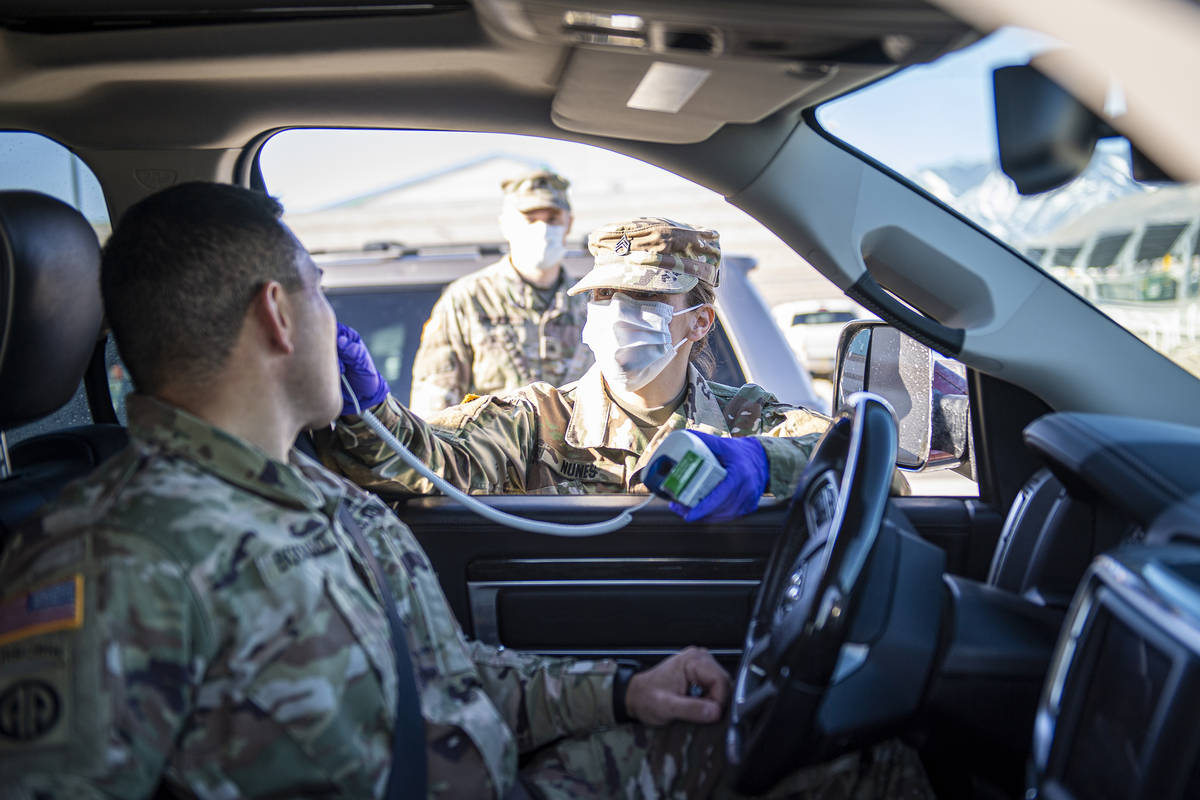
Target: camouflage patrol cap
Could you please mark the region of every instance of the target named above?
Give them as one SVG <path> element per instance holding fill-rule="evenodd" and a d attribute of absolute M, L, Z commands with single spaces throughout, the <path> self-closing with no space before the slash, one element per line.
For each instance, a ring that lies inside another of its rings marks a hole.
<path fill-rule="evenodd" d="M 598 288 L 629 289 L 646 292 L 674 294 L 688 292 L 700 281 L 713 288 L 719 285 L 720 250 L 719 235 L 715 230 L 695 227 L 664 218 L 644 217 L 608 225 L 590 233 L 587 245 L 595 260 L 593 269 L 567 292 L 572 295 Z"/>
<path fill-rule="evenodd" d="M 504 193 L 504 208 L 524 212 L 545 208 L 557 208 L 569 213 L 571 209 L 566 191 L 569 186 L 569 181 L 554 172 L 542 169 L 514 177 L 501 182 L 501 187 Z"/>

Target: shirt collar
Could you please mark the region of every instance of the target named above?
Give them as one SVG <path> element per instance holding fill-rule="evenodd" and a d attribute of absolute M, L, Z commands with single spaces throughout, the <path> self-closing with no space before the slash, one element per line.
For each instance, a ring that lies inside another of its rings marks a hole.
<path fill-rule="evenodd" d="M 688 390 L 679 407 L 666 424 L 659 428 L 641 450 L 631 475 L 631 485 L 640 482 L 640 474 L 664 439 L 675 430 L 690 429 L 721 436 L 731 435 L 724 415 L 708 383 L 694 366 L 689 363 L 688 372 Z"/>
<path fill-rule="evenodd" d="M 181 409 L 148 396 L 134 393 L 127 398 L 129 429 L 132 437 L 192 461 L 209 473 L 251 492 L 286 505 L 315 511 L 329 506 L 339 493 L 335 483 L 327 481 L 313 483 L 300 470 L 313 463 L 293 449 L 286 464 L 273 459 L 251 444 Z"/>
<path fill-rule="evenodd" d="M 573 447 L 585 449 L 608 447 L 636 452 L 644 459 L 669 432 L 682 428 L 697 429 L 717 435 L 729 436 L 729 430 L 720 407 L 707 382 L 693 365 L 689 364 L 687 377 L 688 385 L 683 400 L 668 420 L 648 443 L 641 442 L 636 425 L 620 423 L 628 420 L 626 413 L 612 401 L 604 384 L 599 366 L 594 364 L 579 380 L 574 389 L 575 401 L 565 435 L 566 443 Z"/>
<path fill-rule="evenodd" d="M 550 297 L 548 308 L 556 310 L 566 306 L 568 300 L 565 290 L 567 286 L 566 270 L 560 266 L 559 276 L 555 283 L 542 292 L 536 289 L 522 277 L 510 259 L 506 254 L 497 265 L 497 273 L 505 279 L 507 292 L 510 300 L 517 308 L 535 308 L 544 303 L 544 297 Z"/>

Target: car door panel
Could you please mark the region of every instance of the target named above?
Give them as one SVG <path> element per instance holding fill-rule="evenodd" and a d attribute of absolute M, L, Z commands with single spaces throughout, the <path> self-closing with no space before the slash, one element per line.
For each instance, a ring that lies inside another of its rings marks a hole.
<path fill-rule="evenodd" d="M 1004 520 L 1003 516 L 991 505 L 974 498 L 946 497 L 902 497 L 894 500 L 923 539 L 941 548 L 946 554 L 947 572 L 978 580 L 985 580 Z"/>
<path fill-rule="evenodd" d="M 643 657 L 667 654 L 689 644 L 700 643 L 722 656 L 738 654 L 756 587 L 765 565 L 765 558 L 681 558 L 653 556 L 569 559 L 488 559 L 468 565 L 467 590 L 476 636 L 482 640 L 545 653 L 580 656 L 603 654 L 611 656 Z"/>
<path fill-rule="evenodd" d="M 443 498 L 417 498 L 401 504 L 397 513 L 412 529 L 433 562 L 453 610 L 469 634 L 485 642 L 547 654 L 633 658 L 649 662 L 691 644 L 709 647 L 727 665 L 736 662 L 758 582 L 787 514 L 786 508 L 765 509 L 731 523 L 686 524 L 659 500 L 637 512 L 628 527 L 602 536 L 560 537 L 518 531 L 487 521 Z M 896 498 L 895 503 L 909 516 L 920 535 L 951 553 L 954 572 L 977 568 L 986 574 L 987 561 L 973 552 L 974 539 L 988 539 L 987 529 L 1001 525 L 997 515 L 985 513 L 978 501 L 955 498 Z M 626 496 L 550 497 L 487 497 L 488 504 L 535 519 L 577 523 L 607 519 L 641 500 Z"/>

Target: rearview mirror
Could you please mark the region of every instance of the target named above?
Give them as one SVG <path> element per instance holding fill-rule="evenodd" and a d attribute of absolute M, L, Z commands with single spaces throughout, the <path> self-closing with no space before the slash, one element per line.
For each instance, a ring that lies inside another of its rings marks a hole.
<path fill-rule="evenodd" d="M 998 67 L 993 73 L 994 98 L 999 156 L 1002 171 L 1014 181 L 1019 192 L 1024 195 L 1035 194 L 1062 186 L 1079 176 L 1089 164 L 1099 139 L 1120 136 L 1109 124 L 1056 82 L 1031 65 Z M 1168 181 L 1170 177 L 1137 148 L 1131 146 L 1131 174 L 1137 181 Z"/>
<path fill-rule="evenodd" d="M 897 465 L 908 470 L 927 470 L 960 467 L 968 458 L 969 418 L 966 382 L 964 377 L 931 350 L 888 324 L 878 321 L 855 321 L 842 328 L 838 346 L 834 385 L 834 409 L 836 413 L 849 407 L 848 399 L 856 392 L 867 391 L 880 395 L 891 405 L 897 417 L 899 432 Z"/>
<path fill-rule="evenodd" d="M 1028 65 L 997 68 L 993 74 L 997 136 L 1001 169 L 1013 180 L 1021 194 L 1036 194 L 1064 185 L 1082 173 L 1090 161 L 1099 137 L 1115 135 L 1112 129 L 1082 103 L 1056 83 L 1033 67 Z"/>

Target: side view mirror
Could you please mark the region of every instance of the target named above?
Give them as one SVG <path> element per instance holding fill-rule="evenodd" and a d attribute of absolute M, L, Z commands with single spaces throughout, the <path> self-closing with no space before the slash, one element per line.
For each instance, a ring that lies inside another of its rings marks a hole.
<path fill-rule="evenodd" d="M 840 334 L 834 380 L 834 413 L 849 407 L 848 398 L 856 392 L 869 391 L 884 397 L 895 411 L 899 429 L 897 465 L 909 470 L 957 469 L 969 460 L 969 409 L 965 377 L 930 349 L 885 323 L 878 321 L 854 321 L 846 324 Z"/>

